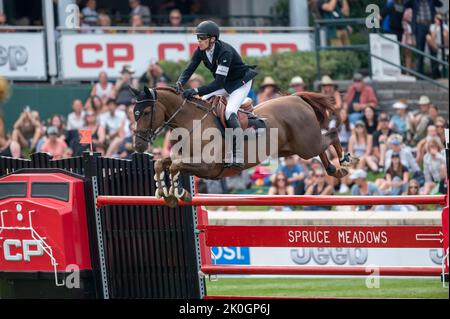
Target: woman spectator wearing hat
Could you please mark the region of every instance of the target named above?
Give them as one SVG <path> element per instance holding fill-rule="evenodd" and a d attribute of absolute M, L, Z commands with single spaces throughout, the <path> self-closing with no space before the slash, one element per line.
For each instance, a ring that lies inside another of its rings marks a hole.
<path fill-rule="evenodd" d="M 263 82 L 260 87 L 260 91 L 257 96 L 257 104 L 279 97 L 280 97 L 279 91 L 279 87 L 278 86 L 272 77 L 268 76 L 266 76 L 263 81 Z"/>
<path fill-rule="evenodd" d="M 349 116 L 350 122 L 354 123 L 362 118 L 362 111 L 368 106 L 376 108 L 378 101 L 374 89 L 369 85 L 363 82 L 363 76 L 359 73 L 355 73 L 353 77 L 353 83 L 347 90 L 346 94 L 344 98 L 344 102 L 343 106 L 347 109 Z"/>
<path fill-rule="evenodd" d="M 139 85 L 138 80 L 131 76 L 136 72 L 130 65 L 123 65 L 121 72 L 121 77 L 118 78 L 115 85 L 116 99 L 116 103 L 121 106 L 122 104 L 126 106 L 131 105 L 134 98 L 133 94 L 129 90 L 128 86 L 132 86 L 133 88 L 138 89 Z"/>
<path fill-rule="evenodd" d="M 404 138 L 406 138 L 406 136 L 408 129 L 408 118 L 409 116 L 407 110 L 408 106 L 404 100 L 399 100 L 401 101 L 395 102 L 392 106 L 392 107 L 396 112 L 396 114 L 392 116 L 389 126 L 392 130 L 399 134 Z"/>
<path fill-rule="evenodd" d="M 292 78 L 290 82 L 290 87 L 288 90 L 289 93 L 292 94 L 303 92 L 305 91 L 305 84 L 303 80 L 300 76 L 296 76 Z"/>
<path fill-rule="evenodd" d="M 334 82 L 330 76 L 326 75 L 323 75 L 321 81 L 319 85 L 320 92 L 323 94 L 334 98 L 334 106 L 338 111 L 342 106 L 342 100 L 341 95 L 338 90 L 338 85 Z"/>
<path fill-rule="evenodd" d="M 403 166 L 407 168 L 409 172 L 413 174 L 413 177 L 419 179 L 423 180 L 423 174 L 420 169 L 420 168 L 415 159 L 409 147 L 405 147 L 401 135 L 397 134 L 392 134 L 388 139 L 389 150 L 386 151 L 384 165 L 385 163 L 385 170 L 391 166 L 392 161 L 392 157 L 394 153 L 398 153 L 400 157 L 400 160 Z"/>
<path fill-rule="evenodd" d="M 356 157 L 360 159 L 359 163 L 358 163 L 356 168 L 363 169 L 367 166 L 373 171 L 378 171 L 378 166 L 372 154 L 372 135 L 368 134 L 365 125 L 363 121 L 360 120 L 355 123 L 355 128 L 353 133 L 350 138 L 348 147 L 348 151 Z"/>
<path fill-rule="evenodd" d="M 50 153 L 53 157 L 54 160 L 65 158 L 69 155 L 68 151 L 68 147 L 64 140 L 63 140 L 58 137 L 58 128 L 54 126 L 50 126 L 47 130 L 47 138 L 41 147 L 40 151 L 43 152 Z"/>

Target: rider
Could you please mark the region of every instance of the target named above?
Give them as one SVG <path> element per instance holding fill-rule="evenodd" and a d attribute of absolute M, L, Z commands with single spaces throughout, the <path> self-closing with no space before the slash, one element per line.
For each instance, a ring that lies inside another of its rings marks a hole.
<path fill-rule="evenodd" d="M 188 99 L 198 94 L 205 100 L 212 96 L 221 95 L 229 95 L 225 113 L 227 127 L 235 129 L 241 127 L 238 119 L 237 112 L 239 108 L 248 94 L 251 88 L 253 79 L 257 74 L 253 66 L 244 64 L 238 52 L 229 44 L 223 41 L 219 40 L 220 32 L 219 27 L 215 22 L 207 20 L 200 23 L 196 28 L 196 32 L 198 43 L 198 47 L 194 53 L 189 64 L 180 76 L 177 82 L 177 88 L 180 89 L 187 82 L 198 66 L 203 60 L 204 65 L 212 72 L 215 79 L 212 83 L 193 89 L 189 89 L 183 92 L 183 96 Z M 238 156 L 236 148 L 236 139 L 233 139 L 233 157 L 231 164 L 226 163 L 226 167 L 235 167 L 242 168 L 243 164 L 237 161 Z"/>

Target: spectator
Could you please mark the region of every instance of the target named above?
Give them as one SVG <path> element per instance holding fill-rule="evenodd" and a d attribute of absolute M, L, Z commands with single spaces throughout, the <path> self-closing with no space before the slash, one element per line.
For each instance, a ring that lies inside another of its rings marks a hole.
<path fill-rule="evenodd" d="M 98 78 L 98 82 L 95 83 L 92 87 L 90 94 L 91 97 L 96 96 L 100 97 L 101 98 L 103 103 L 106 103 L 107 99 L 114 98 L 115 95 L 114 86 L 111 82 L 108 81 L 108 77 L 106 72 L 102 71 L 99 74 Z M 87 105 L 88 108 L 92 105 Z"/>
<path fill-rule="evenodd" d="M 334 98 L 334 107 L 339 110 L 342 106 L 342 100 L 341 95 L 338 90 L 338 85 L 334 82 L 330 76 L 326 75 L 324 76 L 323 76 L 319 85 L 320 92 L 323 94 Z"/>
<path fill-rule="evenodd" d="M 277 92 L 279 92 L 279 88 L 277 84 L 275 82 L 272 77 L 268 76 L 266 76 L 263 81 L 263 82 L 260 87 L 260 91 L 257 96 L 257 102 L 258 104 L 278 97 L 281 95 Z"/>
<path fill-rule="evenodd" d="M 448 124 L 444 118 L 440 116 L 436 118 L 435 123 L 437 134 L 440 140 L 442 145 L 446 145 L 445 134 L 445 129 L 448 128 Z"/>
<path fill-rule="evenodd" d="M 387 4 L 383 8 L 380 13 L 383 20 L 389 16 L 389 29 L 387 33 L 393 33 L 397 36 L 397 40 L 401 42 L 403 31 L 402 21 L 405 9 L 404 3 L 407 1 L 403 0 L 394 0 L 392 1 L 387 1 Z"/>
<path fill-rule="evenodd" d="M 414 179 L 411 179 L 408 184 L 408 186 L 407 191 L 402 195 L 409 196 L 414 196 L 419 195 L 420 185 L 418 181 Z M 400 205 L 404 208 L 402 210 L 410 211 L 425 210 L 425 205 Z"/>
<path fill-rule="evenodd" d="M 288 178 L 287 177 L 283 172 L 280 171 L 275 174 L 275 178 L 273 180 L 272 184 L 269 189 L 268 195 L 293 195 L 295 194 L 294 187 L 288 182 Z M 272 210 L 279 211 L 283 210 L 284 211 L 292 211 L 292 207 L 286 206 L 281 207 L 277 206 L 278 207 L 272 207 L 271 211 Z"/>
<path fill-rule="evenodd" d="M 5 14 L 4 13 L 0 13 L 0 26 L 7 26 L 7 19 Z"/>
<path fill-rule="evenodd" d="M 116 98 L 116 103 L 120 105 L 122 104 L 126 106 L 131 105 L 133 102 L 134 97 L 132 93 L 129 89 L 129 85 L 138 90 L 139 86 L 138 80 L 132 77 L 135 72 L 133 68 L 129 65 L 125 64 L 122 68 L 121 73 L 121 77 L 117 79 L 115 86 Z"/>
<path fill-rule="evenodd" d="M 431 120 L 431 124 L 434 123 L 439 116 L 439 110 L 435 105 L 431 104 L 429 108 L 428 114 Z"/>
<path fill-rule="evenodd" d="M 132 22 L 133 16 L 138 15 L 141 17 L 143 24 L 148 25 L 146 26 L 150 25 L 151 17 L 151 13 L 149 7 L 142 5 L 140 0 L 129 0 L 129 5 L 131 9 L 130 16 L 130 23 L 132 26 Z"/>
<path fill-rule="evenodd" d="M 96 0 L 87 0 L 86 5 L 82 10 L 81 13 L 83 14 L 85 22 L 90 25 L 96 25 L 98 20 L 98 14 L 96 10 Z"/>
<path fill-rule="evenodd" d="M 339 111 L 340 121 L 341 119 L 341 124 L 339 128 L 338 129 L 338 134 L 340 142 L 345 151 L 348 147 L 348 143 L 354 128 L 354 125 L 350 123 L 347 112 L 345 108 L 341 108 Z M 336 127 L 336 122 L 333 118 L 330 122 L 330 128 Z"/>
<path fill-rule="evenodd" d="M 131 27 L 128 33 L 147 33 L 142 29 L 144 26 L 144 24 L 141 16 L 136 14 L 132 16 L 131 23 Z"/>
<path fill-rule="evenodd" d="M 398 101 L 392 105 L 392 107 L 396 112 L 396 114 L 392 116 L 389 126 L 392 130 L 399 134 L 404 138 L 406 138 L 406 136 L 408 128 L 408 115 L 409 117 L 407 110 L 408 106 L 405 101 Z"/>
<path fill-rule="evenodd" d="M 4 156 L 5 157 L 20 158 L 21 156 L 21 148 L 19 143 L 10 139 L 7 137 L 0 135 L 0 157 Z"/>
<path fill-rule="evenodd" d="M 288 178 L 288 182 L 294 187 L 294 193 L 301 196 L 304 192 L 304 186 L 305 170 L 296 160 L 296 155 L 286 156 L 284 163 L 278 170 L 278 172 L 282 172 Z"/>
<path fill-rule="evenodd" d="M 379 167 L 379 172 L 384 171 L 384 164 L 385 154 L 387 150 L 387 141 L 390 135 L 394 133 L 392 129 L 388 126 L 390 121 L 387 114 L 383 112 L 379 115 L 378 120 L 378 130 L 374 133 L 373 138 L 373 148 L 372 152 Z"/>
<path fill-rule="evenodd" d="M 305 91 L 305 84 L 303 80 L 300 76 L 296 76 L 292 78 L 290 82 L 290 87 L 287 91 L 291 94 L 303 92 Z"/>
<path fill-rule="evenodd" d="M 102 100 L 100 97 L 96 96 L 90 96 L 86 102 L 85 105 L 85 110 L 88 111 L 95 113 L 97 115 L 99 115 L 104 112 L 107 111 L 105 103 L 104 104 Z"/>
<path fill-rule="evenodd" d="M 393 153 L 399 153 L 401 162 L 403 166 L 407 168 L 409 172 L 413 174 L 413 178 L 415 178 L 420 182 L 424 182 L 423 175 L 410 149 L 410 148 L 404 146 L 402 142 L 402 138 L 399 134 L 394 134 L 389 137 L 388 142 L 390 149 L 386 151 L 385 159 L 384 164 L 385 162 L 385 170 L 391 166 L 392 158 Z"/>
<path fill-rule="evenodd" d="M 405 4 L 405 8 L 412 8 L 412 28 L 415 36 L 416 44 L 417 49 L 421 51 L 425 51 L 426 37 L 430 29 L 430 25 L 433 23 L 433 19 L 436 13 L 436 7 L 441 7 L 443 3 L 439 0 L 408 0 Z M 423 63 L 424 59 L 423 55 L 417 55 L 417 60 L 416 69 L 418 73 L 424 74 Z"/>
<path fill-rule="evenodd" d="M 117 155 L 122 158 L 128 158 L 134 150 L 132 146 L 133 136 L 133 128 L 135 124 L 135 120 L 133 111 L 134 105 L 129 105 L 126 110 L 126 117 L 121 123 L 115 138 L 111 142 L 107 150 L 106 154 L 107 158 L 112 156 Z"/>
<path fill-rule="evenodd" d="M 437 13 L 434 18 L 434 24 L 431 25 L 429 32 L 426 37 L 426 41 L 431 55 L 435 57 L 439 55 L 439 59 L 444 60 L 446 58 L 441 56 L 441 47 L 443 46 L 448 49 L 449 45 L 449 32 L 448 25 L 443 23 L 442 15 L 439 13 Z M 432 74 L 433 78 L 440 78 L 441 74 L 439 68 L 439 64 L 433 60 L 431 60 Z M 444 44 L 442 43 L 441 36 L 441 32 L 443 33 Z M 441 31 L 441 25 L 443 30 Z"/>
<path fill-rule="evenodd" d="M 353 77 L 353 83 L 347 90 L 344 100 L 344 108 L 346 108 L 349 115 L 349 119 L 351 123 L 354 123 L 362 118 L 361 111 L 365 109 L 368 105 L 369 106 L 376 108 L 378 101 L 374 89 L 370 85 L 363 83 L 363 76 L 359 73 L 355 73 Z"/>
<path fill-rule="evenodd" d="M 387 170 L 384 179 L 380 179 L 376 181 L 376 184 L 382 192 L 383 191 L 386 195 L 400 195 L 405 192 L 408 184 L 409 178 L 409 174 L 408 169 L 401 164 L 400 157 L 400 153 L 393 153 L 390 167 Z"/>
<path fill-rule="evenodd" d="M 317 0 L 318 11 L 321 18 L 330 20 L 341 19 L 349 16 L 350 10 L 348 0 Z M 348 31 L 347 27 L 338 26 L 330 25 L 326 25 L 327 39 L 329 45 L 336 46 L 342 46 L 350 44 L 349 38 Z"/>
<path fill-rule="evenodd" d="M 376 160 L 372 155 L 372 150 L 373 140 L 372 136 L 367 133 L 367 130 L 363 121 L 357 121 L 355 124 L 355 128 L 350 138 L 348 148 L 349 152 L 356 157 L 360 159 L 356 168 L 363 169 L 367 166 L 373 171 L 378 171 L 378 166 Z"/>
<path fill-rule="evenodd" d="M 44 142 L 42 146 L 40 151 L 48 153 L 52 155 L 54 160 L 61 159 L 67 156 L 68 147 L 64 140 L 58 137 L 58 128 L 54 126 L 50 126 L 47 130 L 47 138 Z"/>
<path fill-rule="evenodd" d="M 31 111 L 28 105 L 21 114 L 18 119 L 15 123 L 13 127 L 12 140 L 19 143 L 21 148 L 28 148 L 33 151 L 34 151 L 37 144 L 41 136 L 42 132 L 42 127 L 40 122 L 39 113 L 36 111 Z"/>
<path fill-rule="evenodd" d="M 72 108 L 73 112 L 69 113 L 67 120 L 67 129 L 68 131 L 73 130 L 78 130 L 84 127 L 85 123 L 85 113 L 83 109 L 83 104 L 81 100 L 77 99 L 75 99 L 72 104 Z"/>
<path fill-rule="evenodd" d="M 156 87 L 159 80 L 159 79 L 164 78 L 167 83 L 171 82 L 171 80 L 164 72 L 161 66 L 158 62 L 153 62 L 151 63 L 150 63 L 148 68 L 146 72 L 140 77 L 139 82 L 149 87 Z"/>
<path fill-rule="evenodd" d="M 363 121 L 366 127 L 367 131 L 368 134 L 373 135 L 376 131 L 378 127 L 378 120 L 376 116 L 374 108 L 373 108 L 369 106 L 364 109 L 362 121 Z"/>
<path fill-rule="evenodd" d="M 119 135 L 119 130 L 123 122 L 126 118 L 126 114 L 122 111 L 117 109 L 117 104 L 115 100 L 111 99 L 107 101 L 108 112 L 104 113 L 100 115 L 99 122 L 100 126 L 98 130 L 99 143 L 108 146 L 113 139 Z"/>
<path fill-rule="evenodd" d="M 419 165 L 422 164 L 423 158 L 426 151 L 426 147 L 427 143 L 433 140 L 439 144 L 441 149 L 443 148 L 443 144 L 441 144 L 441 141 L 439 136 L 438 135 L 436 126 L 430 124 L 427 128 L 427 134 L 425 138 L 420 141 L 417 145 L 416 152 L 416 160 Z"/>
<path fill-rule="evenodd" d="M 412 140 L 412 144 L 416 144 L 425 137 L 427 128 L 432 122 L 432 121 L 429 115 L 429 111 L 431 104 L 429 97 L 424 95 L 420 97 L 418 104 L 419 104 L 419 110 L 412 113 L 409 119 L 409 129 L 411 130 Z"/>
<path fill-rule="evenodd" d="M 361 169 L 357 169 L 350 175 L 350 179 L 354 180 L 354 184 L 351 189 L 352 196 L 360 196 L 364 195 L 369 196 L 373 196 L 380 195 L 380 192 L 377 186 L 372 182 L 367 182 L 367 173 Z M 359 206 L 357 210 L 374 210 L 374 206 Z M 351 210 L 355 210 L 356 208 L 354 205 Z"/>
<path fill-rule="evenodd" d="M 404 11 L 402 22 L 403 33 L 401 43 L 405 45 L 414 46 L 416 45 L 416 43 L 411 23 L 412 23 L 412 9 L 409 8 Z M 410 49 L 404 48 L 403 49 L 405 62 L 405 66 L 409 69 L 413 68 L 412 52 Z"/>
<path fill-rule="evenodd" d="M 169 26 L 174 27 L 181 27 L 183 26 L 182 21 L 182 15 L 179 9 L 172 9 L 169 14 Z"/>
<path fill-rule="evenodd" d="M 196 73 L 194 73 L 191 77 L 188 82 L 189 87 L 193 89 L 197 88 L 203 85 L 204 85 L 205 82 L 203 77 L 200 75 Z"/>
<path fill-rule="evenodd" d="M 58 136 L 62 139 L 64 139 L 64 135 L 66 130 L 64 120 L 62 115 L 57 114 L 53 114 L 49 120 L 49 126 L 52 126 L 57 128 L 58 132 Z"/>
<path fill-rule="evenodd" d="M 329 195 L 333 194 L 334 190 L 332 185 L 327 184 L 325 179 L 326 175 L 324 170 L 320 169 L 314 171 L 313 180 L 312 184 L 308 188 L 305 193 L 305 195 Z M 312 210 L 316 211 L 323 210 L 331 210 L 331 206 L 307 206 L 303 208 L 306 210 Z"/>
<path fill-rule="evenodd" d="M 440 153 L 443 148 L 442 145 L 435 140 L 429 140 L 426 145 L 426 153 L 424 157 L 424 173 L 425 181 L 424 194 L 434 194 L 438 192 L 438 187 L 442 179 L 446 176 L 441 174 L 442 167 L 446 167 L 446 159 L 444 155 Z"/>
<path fill-rule="evenodd" d="M 100 33 L 114 33 L 114 31 L 108 29 L 111 27 L 111 19 L 109 15 L 105 13 L 100 13 L 98 16 L 98 26 L 101 28 L 97 31 Z"/>

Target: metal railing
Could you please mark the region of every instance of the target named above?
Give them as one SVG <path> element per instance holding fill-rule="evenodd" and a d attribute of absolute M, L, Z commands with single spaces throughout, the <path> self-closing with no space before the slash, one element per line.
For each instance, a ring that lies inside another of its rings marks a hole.
<path fill-rule="evenodd" d="M 366 18 L 352 18 L 350 19 L 341 19 L 337 20 L 323 19 L 318 19 L 314 20 L 315 43 L 316 55 L 317 79 L 319 81 L 321 77 L 320 64 L 320 51 L 329 50 L 340 50 L 363 51 L 368 53 L 369 57 L 368 65 L 369 69 L 369 76 L 372 77 L 371 57 L 398 68 L 432 84 L 448 91 L 449 87 L 444 85 L 438 81 L 407 67 L 392 62 L 372 53 L 370 49 L 369 33 L 375 33 L 385 40 L 389 41 L 398 45 L 401 47 L 408 49 L 443 66 L 445 75 L 445 68 L 449 68 L 449 63 L 416 48 L 402 43 L 396 40 L 392 39 L 381 33 L 379 29 L 373 28 L 365 28 L 367 31 L 367 44 L 348 45 L 338 46 L 322 45 L 321 36 L 321 31 L 324 25 L 325 26 L 359 25 L 366 25 Z"/>

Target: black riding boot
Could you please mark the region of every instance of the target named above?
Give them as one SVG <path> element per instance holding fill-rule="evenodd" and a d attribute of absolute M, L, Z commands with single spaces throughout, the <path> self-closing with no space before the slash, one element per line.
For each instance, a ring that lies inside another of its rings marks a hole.
<path fill-rule="evenodd" d="M 233 152 L 230 157 L 228 153 L 225 159 L 229 158 L 233 160 L 230 164 L 225 161 L 224 167 L 227 168 L 231 167 L 238 168 L 243 168 L 244 166 L 243 153 L 242 149 L 243 145 L 243 143 L 239 143 L 242 145 L 239 147 L 237 147 L 237 141 L 238 137 L 237 136 L 233 136 L 233 143 L 232 152 Z M 242 133 L 242 129 L 238 119 L 238 117 L 236 113 L 232 113 L 230 117 L 226 122 L 228 128 L 237 129 L 241 129 Z"/>

